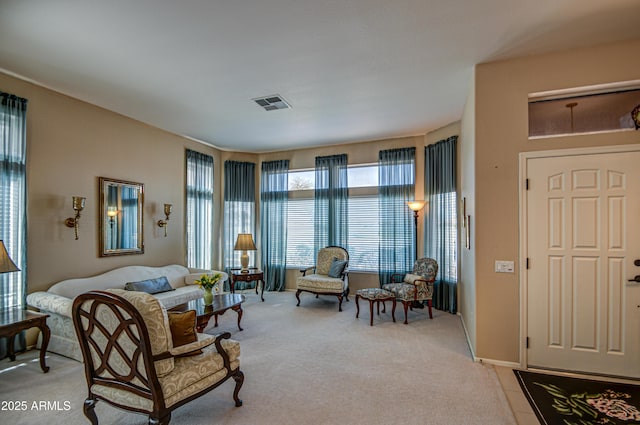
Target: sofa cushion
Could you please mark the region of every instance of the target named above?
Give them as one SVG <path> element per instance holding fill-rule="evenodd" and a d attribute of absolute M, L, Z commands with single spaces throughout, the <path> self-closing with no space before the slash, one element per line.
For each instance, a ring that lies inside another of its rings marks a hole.
<path fill-rule="evenodd" d="M 339 260 L 339 259 L 334 257 L 334 258 L 329 269 L 328 276 L 332 278 L 341 278 L 343 272 L 347 264 L 347 261 L 343 260 Z"/>
<path fill-rule="evenodd" d="M 185 312 L 167 312 L 168 316 L 171 335 L 173 343 L 173 347 L 179 347 L 194 342 L 198 340 L 195 327 L 196 327 L 196 313 L 193 309 Z M 182 355 L 190 355 L 201 354 L 201 350 L 199 349 Z"/>
<path fill-rule="evenodd" d="M 176 290 L 169 284 L 167 276 L 161 276 L 161 277 L 134 282 L 126 282 L 124 290 L 145 292 L 150 294 L 154 294 L 159 293 Z"/>
<path fill-rule="evenodd" d="M 327 275 L 311 274 L 312 275 L 302 276 L 297 278 L 297 288 L 311 290 L 319 292 L 325 292 L 332 293 L 345 291 L 345 282 L 341 279 L 328 277 Z"/>
<path fill-rule="evenodd" d="M 422 276 L 414 274 L 406 274 L 404 277 L 403 282 L 409 283 L 410 284 L 414 284 L 416 280 L 420 279 L 424 279 Z"/>

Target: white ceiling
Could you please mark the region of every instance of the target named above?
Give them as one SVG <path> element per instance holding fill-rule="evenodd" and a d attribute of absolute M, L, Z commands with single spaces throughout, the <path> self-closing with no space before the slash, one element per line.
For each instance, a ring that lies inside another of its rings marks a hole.
<path fill-rule="evenodd" d="M 158 127 L 199 140 L 222 149 L 258 152 L 423 134 L 460 119 L 475 63 L 616 41 L 640 38 L 640 1 L 636 0 L 275 0 L 0 0 L 0 68 L 61 92 Z M 292 105 L 292 109 L 266 112 L 250 99 L 279 93 Z"/>

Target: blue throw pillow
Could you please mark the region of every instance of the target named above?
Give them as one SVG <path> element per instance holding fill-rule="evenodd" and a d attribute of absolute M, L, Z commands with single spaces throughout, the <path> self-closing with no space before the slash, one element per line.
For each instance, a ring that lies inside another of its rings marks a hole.
<path fill-rule="evenodd" d="M 124 290 L 145 292 L 150 294 L 154 294 L 159 293 L 176 290 L 169 284 L 167 277 L 163 276 L 161 277 L 135 282 L 129 282 L 125 284 Z"/>
<path fill-rule="evenodd" d="M 328 273 L 328 276 L 334 278 L 340 278 L 347 264 L 347 260 L 340 260 L 334 257 Z"/>

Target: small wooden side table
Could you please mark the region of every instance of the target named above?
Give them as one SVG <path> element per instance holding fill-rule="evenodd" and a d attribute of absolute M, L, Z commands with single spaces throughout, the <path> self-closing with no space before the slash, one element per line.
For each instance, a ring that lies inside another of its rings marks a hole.
<path fill-rule="evenodd" d="M 43 336 L 40 351 L 40 366 L 44 373 L 48 372 L 49 368 L 45 363 L 45 357 L 46 349 L 48 345 L 50 337 L 50 330 L 46 323 L 46 319 L 50 315 L 35 312 L 30 310 L 25 310 L 21 308 L 11 308 L 0 311 L 0 337 L 4 337 L 8 338 L 8 353 L 11 361 L 15 361 L 14 342 L 14 337 L 20 332 L 33 327 L 38 327 L 41 331 Z"/>
<path fill-rule="evenodd" d="M 264 279 L 264 274 L 262 270 L 257 269 L 249 269 L 249 271 L 244 273 L 237 269 L 231 269 L 231 282 L 230 291 L 232 294 L 235 293 L 235 286 L 236 282 L 240 281 L 249 282 L 256 281 L 261 283 L 261 299 L 264 303 L 264 288 L 265 284 Z M 258 294 L 258 286 L 256 283 L 255 291 L 256 289 L 256 294 Z"/>

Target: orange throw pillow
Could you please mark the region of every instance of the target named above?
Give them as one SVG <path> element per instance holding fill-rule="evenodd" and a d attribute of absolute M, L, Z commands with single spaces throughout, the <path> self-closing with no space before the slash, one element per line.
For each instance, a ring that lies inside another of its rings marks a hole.
<path fill-rule="evenodd" d="M 174 347 L 180 346 L 194 342 L 198 340 L 195 327 L 196 327 L 196 313 L 193 309 L 185 312 L 168 312 L 169 323 Z M 202 353 L 201 348 L 196 350 L 182 355 L 184 356 L 196 355 Z"/>

